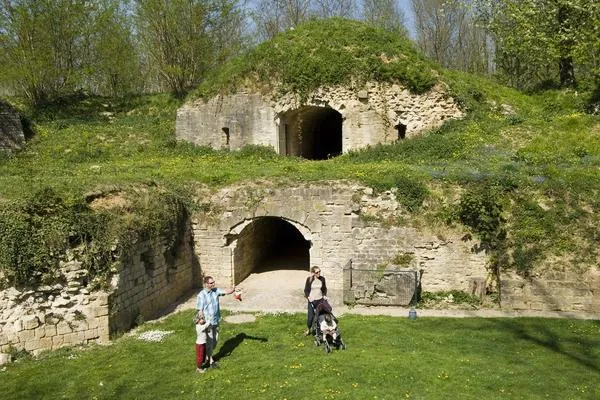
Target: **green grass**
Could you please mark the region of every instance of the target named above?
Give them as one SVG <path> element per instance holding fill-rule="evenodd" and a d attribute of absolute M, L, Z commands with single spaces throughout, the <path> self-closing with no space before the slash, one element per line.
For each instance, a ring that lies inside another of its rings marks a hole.
<path fill-rule="evenodd" d="M 251 145 L 238 152 L 218 151 L 175 141 L 175 115 L 181 102 L 166 95 L 144 96 L 121 99 L 84 97 L 26 112 L 36 134 L 22 151 L 13 156 L 0 156 L 0 203 L 7 208 L 22 202 L 49 187 L 69 204 L 79 204 L 87 193 L 112 191 L 171 190 L 188 193 L 197 183 L 218 187 L 251 180 L 265 180 L 284 185 L 310 181 L 351 180 L 368 185 L 379 191 L 397 187 L 399 200 L 421 225 L 457 224 L 458 201 L 448 202 L 453 194 L 491 187 L 507 221 L 508 247 L 513 254 L 509 267 L 527 274 L 551 256 L 563 257 L 565 264 L 578 268 L 597 264 L 600 217 L 600 117 L 582 113 L 588 97 L 574 92 L 554 91 L 528 96 L 481 79 L 452 72 L 445 72 L 454 94 L 471 112 L 465 120 L 449 122 L 441 128 L 422 137 L 354 151 L 331 160 L 315 161 L 279 156 L 272 149 Z M 502 104 L 509 104 L 514 114 L 502 114 Z"/>
<path fill-rule="evenodd" d="M 236 152 L 215 151 L 175 140 L 176 109 L 183 103 L 167 95 L 142 96 L 117 99 L 77 96 L 41 108 L 25 111 L 35 134 L 25 149 L 12 156 L 0 155 L 0 204 L 4 209 L 17 208 L 49 187 L 67 204 L 81 204 L 88 193 L 173 191 L 188 204 L 193 187 L 200 184 L 216 188 L 248 181 L 266 181 L 278 185 L 293 185 L 299 182 L 349 180 L 368 185 L 378 191 L 398 188 L 397 198 L 410 215 L 401 222 L 433 228 L 443 224 L 455 225 L 466 221 L 458 219 L 461 197 L 489 198 L 493 209 L 500 210 L 506 226 L 485 226 L 485 218 L 469 228 L 477 238 L 488 237 L 499 253 L 506 253 L 504 268 L 511 268 L 527 275 L 551 258 L 560 259 L 561 265 L 582 270 L 600 262 L 600 230 L 600 116 L 585 113 L 593 95 L 569 90 L 554 90 L 527 95 L 476 76 L 438 68 L 438 74 L 415 52 L 407 38 L 389 37 L 389 33 L 352 21 L 336 19 L 310 22 L 261 45 L 222 70 L 217 80 L 208 80 L 198 93 L 213 93 L 216 87 L 227 92 L 229 83 L 247 83 L 242 76 L 279 78 L 282 90 L 293 90 L 302 94 L 321 84 L 347 83 L 353 78 L 401 82 L 419 92 L 439 78 L 448 84 L 450 92 L 468 114 L 463 121 L 448 121 L 444 126 L 419 138 L 352 151 L 332 160 L 314 161 L 277 155 L 272 149 L 253 145 Z M 26 230 L 15 226 L 31 217 L 22 213 L 9 218 L 0 211 L 0 234 L 10 230 L 17 243 L 31 242 Z M 0 271 L 9 268 L 4 260 L 22 257 L 0 246 Z M 148 225 L 167 226 L 170 222 L 151 224 L 152 215 L 139 215 Z M 132 208 L 127 212 L 142 214 L 154 207 Z M 33 248 L 29 258 L 44 260 Z M 33 231 L 51 232 L 61 227 L 54 226 Z M 301 64 L 289 55 L 305 56 Z M 39 253 L 58 254 L 55 250 L 47 249 Z M 72 234 L 63 228 L 64 236 Z"/>
<path fill-rule="evenodd" d="M 195 332 L 191 324 L 192 310 L 171 316 L 158 323 L 147 323 L 140 329 L 174 331 L 160 343 L 143 342 L 137 338 L 139 334 L 123 336 L 110 345 L 57 351 L 43 354 L 39 360 L 24 359 L 8 366 L 0 372 L 0 390 L 3 399 L 194 399 L 198 398 L 233 399 L 307 399 L 312 398 L 339 399 L 597 399 L 600 395 L 600 325 L 597 321 L 523 318 L 515 319 L 463 319 L 419 318 L 413 321 L 403 318 L 349 315 L 340 318 L 340 326 L 348 349 L 326 353 L 302 335 L 304 314 L 261 315 L 255 322 L 240 324 L 223 323 L 219 348 L 220 368 L 201 375 L 195 372 L 194 359 Z"/>
<path fill-rule="evenodd" d="M 359 84 L 369 80 L 401 83 L 415 93 L 422 93 L 437 83 L 436 66 L 417 53 L 408 37 L 378 28 L 356 21 L 339 18 L 332 18 L 327 20 L 313 20 L 281 33 L 271 40 L 261 44 L 221 68 L 211 77 L 201 84 L 191 97 L 210 97 L 218 93 L 235 92 L 246 85 L 251 87 L 274 90 L 279 94 L 292 91 L 304 98 L 310 91 L 322 86 L 345 84 L 352 80 Z"/>

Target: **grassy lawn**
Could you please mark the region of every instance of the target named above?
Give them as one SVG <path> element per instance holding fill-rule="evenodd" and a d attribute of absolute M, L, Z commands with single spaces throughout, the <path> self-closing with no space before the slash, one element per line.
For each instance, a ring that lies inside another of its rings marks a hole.
<path fill-rule="evenodd" d="M 0 373 L 0 391 L 3 399 L 192 399 L 198 398 L 237 399 L 547 399 L 600 399 L 600 321 L 526 318 L 512 319 L 484 319 L 420 318 L 414 321 L 403 318 L 349 315 L 340 318 L 340 326 L 348 348 L 328 354 L 302 334 L 304 314 L 259 315 L 255 322 L 240 324 L 223 323 L 218 355 L 221 366 L 202 375 L 195 372 L 194 361 L 195 332 L 191 322 L 193 311 L 184 311 L 157 323 L 147 323 L 135 334 L 129 334 L 118 339 L 112 345 L 62 350 L 44 354 L 37 360 L 23 359 L 2 369 Z M 173 331 L 160 342 L 139 340 L 139 333 L 148 330 Z"/>

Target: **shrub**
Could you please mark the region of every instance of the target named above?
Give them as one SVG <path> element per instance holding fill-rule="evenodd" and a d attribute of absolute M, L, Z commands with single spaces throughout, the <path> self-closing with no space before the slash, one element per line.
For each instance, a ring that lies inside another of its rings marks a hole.
<path fill-rule="evenodd" d="M 47 280 L 52 280 L 55 272 L 58 268 L 60 257 L 76 238 L 78 231 L 77 226 L 81 224 L 83 219 L 79 218 L 78 214 L 86 211 L 86 207 L 81 204 L 68 204 L 50 188 L 45 188 L 31 195 L 23 204 L 15 204 L 0 211 L 0 236 L 2 240 L 0 246 L 0 268 L 5 278 L 11 285 L 22 286 L 33 286 Z"/>
<path fill-rule="evenodd" d="M 397 188 L 396 196 L 399 202 L 411 212 L 415 212 L 421 207 L 429 192 L 424 183 L 418 180 L 405 177 L 400 177 L 396 179 L 394 186 Z"/>
<path fill-rule="evenodd" d="M 460 201 L 458 215 L 460 222 L 469 227 L 479 236 L 483 247 L 487 250 L 491 250 L 498 249 L 506 237 L 505 220 L 502 214 L 503 209 L 495 193 L 490 187 L 486 187 L 473 189 L 464 193 Z"/>
<path fill-rule="evenodd" d="M 83 198 L 67 201 L 59 197 L 52 188 L 45 188 L 33 194 L 23 205 L 15 204 L 0 210 L 0 271 L 6 284 L 22 287 L 34 287 L 42 283 L 53 283 L 60 279 L 59 266 L 68 249 L 74 250 L 76 257 L 88 271 L 90 281 L 98 277 L 100 282 L 105 282 L 111 266 L 116 257 L 127 256 L 132 245 L 140 238 L 165 237 L 167 250 L 178 247 L 181 233 L 188 216 L 188 202 L 182 194 L 157 188 L 132 191 L 128 207 L 109 210 L 92 210 Z"/>

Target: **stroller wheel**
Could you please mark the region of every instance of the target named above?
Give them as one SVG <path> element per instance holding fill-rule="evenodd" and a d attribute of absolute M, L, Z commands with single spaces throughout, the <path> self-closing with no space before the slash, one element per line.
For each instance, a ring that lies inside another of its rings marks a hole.
<path fill-rule="evenodd" d="M 342 341 L 340 341 L 340 345 L 339 345 L 342 350 L 345 350 L 346 348 L 346 346 L 344 342 Z"/>
<path fill-rule="evenodd" d="M 315 346 L 319 346 L 320 344 L 319 340 L 317 339 L 315 339 L 314 342 Z"/>

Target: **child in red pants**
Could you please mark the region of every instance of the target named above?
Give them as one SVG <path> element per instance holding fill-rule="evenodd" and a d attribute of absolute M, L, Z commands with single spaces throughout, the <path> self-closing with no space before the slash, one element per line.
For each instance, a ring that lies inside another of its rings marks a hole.
<path fill-rule="evenodd" d="M 210 323 L 205 321 L 206 319 L 201 310 L 195 315 L 195 322 L 197 337 L 195 346 L 196 348 L 196 371 L 200 373 L 204 373 L 207 369 L 202 367 L 203 365 L 206 354 L 207 333 L 207 329 L 210 325 Z"/>

